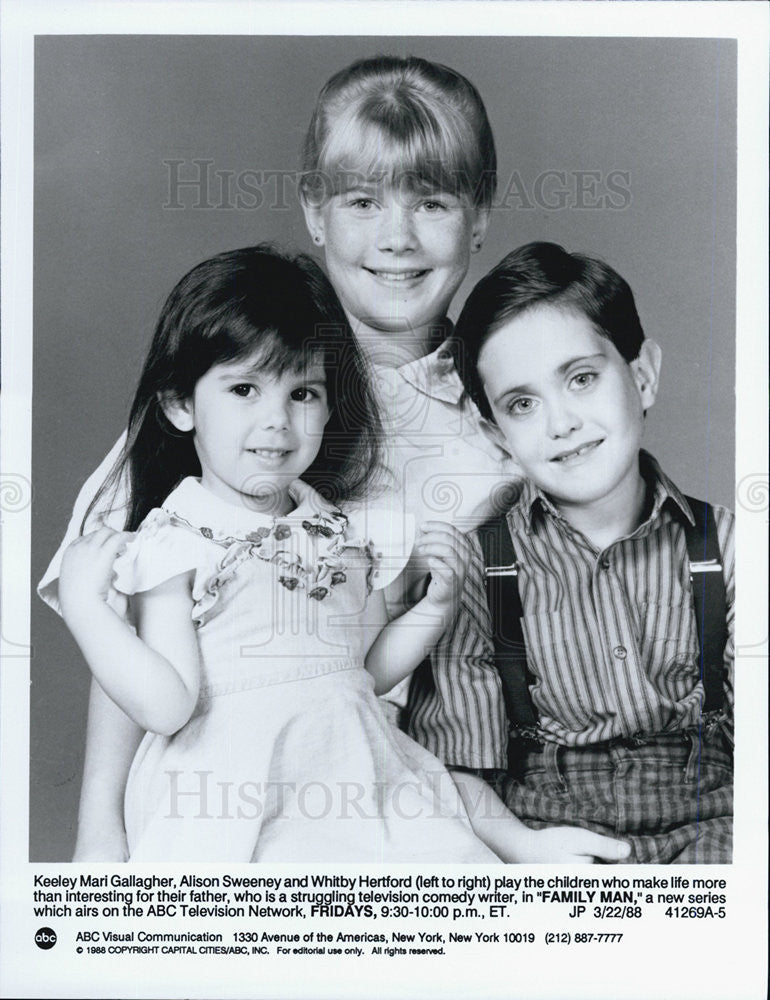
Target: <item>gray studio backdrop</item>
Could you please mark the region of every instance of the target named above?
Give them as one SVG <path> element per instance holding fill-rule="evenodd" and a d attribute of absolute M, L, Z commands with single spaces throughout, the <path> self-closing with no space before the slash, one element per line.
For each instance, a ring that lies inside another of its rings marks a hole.
<path fill-rule="evenodd" d="M 32 576 L 37 582 L 64 531 L 77 490 L 122 430 L 145 348 L 164 295 L 189 267 L 216 252 L 265 240 L 312 252 L 295 196 L 294 172 L 315 96 L 329 74 L 356 58 L 382 53 L 413 54 L 449 64 L 473 80 L 485 100 L 499 149 L 500 195 L 488 238 L 455 302 L 454 316 L 471 284 L 513 247 L 536 238 L 605 257 L 630 281 L 646 331 L 664 347 L 661 395 L 648 421 L 648 445 L 686 491 L 730 506 L 734 495 L 735 43 L 729 40 L 638 39 L 72 36 L 38 38 L 35 59 L 35 214 Z M 33 598 L 30 857 L 35 861 L 62 861 L 71 858 L 83 752 L 88 674 L 63 624 L 39 600 Z"/>

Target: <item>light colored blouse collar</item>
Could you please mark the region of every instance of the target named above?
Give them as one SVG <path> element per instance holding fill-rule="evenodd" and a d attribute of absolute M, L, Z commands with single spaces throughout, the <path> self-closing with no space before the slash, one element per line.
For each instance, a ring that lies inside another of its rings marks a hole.
<path fill-rule="evenodd" d="M 289 494 L 296 505 L 294 510 L 285 516 L 275 517 L 242 504 L 228 502 L 212 493 L 195 477 L 187 477 L 169 495 L 162 505 L 164 510 L 177 515 L 196 527 L 210 529 L 216 534 L 224 533 L 240 535 L 281 522 L 292 523 L 305 520 L 317 521 L 336 534 L 342 533 L 347 523 L 346 517 L 307 483 L 297 479 L 289 486 Z"/>
<path fill-rule="evenodd" d="M 464 388 L 455 367 L 448 339 L 431 353 L 400 366 L 396 370 L 402 379 L 424 394 L 457 405 L 463 396 Z"/>

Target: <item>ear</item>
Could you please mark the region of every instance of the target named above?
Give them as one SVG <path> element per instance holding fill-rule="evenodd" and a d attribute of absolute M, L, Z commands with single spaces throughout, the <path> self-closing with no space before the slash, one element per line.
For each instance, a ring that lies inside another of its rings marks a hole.
<path fill-rule="evenodd" d="M 524 480 L 526 476 L 509 442 L 492 415 L 488 418 L 482 417 L 480 427 L 482 435 L 491 440 L 509 456 L 506 460 L 506 472 L 511 480 Z M 508 486 L 500 488 L 504 489 Z"/>
<path fill-rule="evenodd" d="M 182 432 L 189 432 L 194 430 L 194 411 L 192 399 L 181 399 L 177 396 L 170 393 L 158 393 L 158 402 L 165 416 L 176 429 Z"/>
<path fill-rule="evenodd" d="M 644 339 L 638 357 L 631 361 L 630 365 L 645 412 L 654 404 L 657 395 L 662 356 L 661 348 L 654 340 Z"/>
<path fill-rule="evenodd" d="M 308 200 L 303 196 L 301 199 L 302 208 L 307 228 L 310 236 L 314 244 L 319 247 L 324 245 L 325 241 L 324 203 L 315 203 Z"/>
<path fill-rule="evenodd" d="M 474 253 L 480 251 L 486 236 L 490 220 L 490 208 L 487 206 L 480 206 L 473 211 L 475 212 L 471 238 L 471 249 Z"/>

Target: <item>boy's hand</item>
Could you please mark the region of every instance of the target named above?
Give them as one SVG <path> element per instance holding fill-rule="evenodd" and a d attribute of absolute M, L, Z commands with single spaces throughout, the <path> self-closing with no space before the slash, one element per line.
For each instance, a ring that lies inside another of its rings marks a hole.
<path fill-rule="evenodd" d="M 68 622 L 92 608 L 97 604 L 106 602 L 113 576 L 113 565 L 116 558 L 123 550 L 132 532 L 118 532 L 104 526 L 93 532 L 80 537 L 69 545 L 63 556 L 59 579 L 59 597 L 64 619 Z"/>
<path fill-rule="evenodd" d="M 431 576 L 430 582 L 425 596 L 430 603 L 443 612 L 454 608 L 459 602 L 472 551 L 466 536 L 456 528 L 448 523 L 436 521 L 429 521 L 421 525 L 417 543 L 418 554 L 426 559 Z"/>
<path fill-rule="evenodd" d="M 601 835 L 582 828 L 565 826 L 528 831 L 528 835 L 517 844 L 515 860 L 519 863 L 593 864 L 597 861 L 616 862 L 626 861 L 631 852 L 631 846 L 625 842 Z"/>

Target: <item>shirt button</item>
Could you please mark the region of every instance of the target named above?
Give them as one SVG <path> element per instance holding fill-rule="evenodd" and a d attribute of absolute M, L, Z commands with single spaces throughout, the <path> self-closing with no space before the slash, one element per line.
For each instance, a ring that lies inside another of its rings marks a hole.
<path fill-rule="evenodd" d="M 600 565 L 603 570 L 609 570 L 611 565 L 609 559 L 605 557 L 600 560 Z"/>
<path fill-rule="evenodd" d="M 626 658 L 627 654 L 627 650 L 625 646 L 619 645 L 613 648 L 613 655 L 617 658 L 622 660 Z"/>

